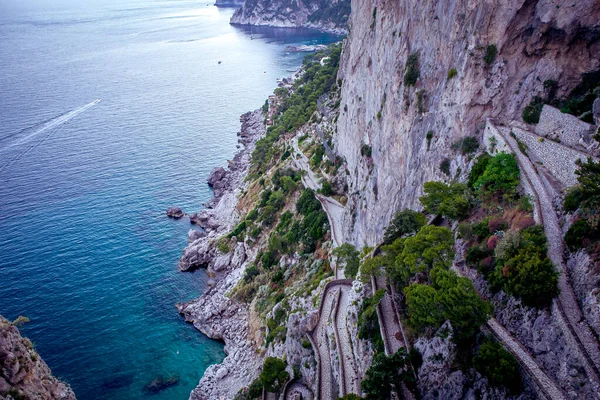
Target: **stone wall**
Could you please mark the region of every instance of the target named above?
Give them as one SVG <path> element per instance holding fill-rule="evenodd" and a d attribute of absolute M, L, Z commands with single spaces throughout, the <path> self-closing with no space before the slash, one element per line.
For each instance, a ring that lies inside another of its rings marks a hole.
<path fill-rule="evenodd" d="M 554 107 L 548 105 L 544 105 L 539 122 L 535 127 L 535 134 L 551 139 L 557 140 L 566 145 L 577 149 L 581 146 L 581 150 L 584 150 L 590 145 L 585 142 L 593 143 L 590 134 L 593 130 L 591 125 L 582 121 L 578 118 L 572 115 L 564 113 Z"/>
<path fill-rule="evenodd" d="M 569 187 L 577 183 L 575 172 L 578 168 L 576 162 L 587 158 L 587 154 L 575 150 L 571 148 L 515 127 L 511 130 L 519 140 L 527 146 L 527 154 L 533 162 L 540 163 L 551 172 L 552 176 L 556 178 L 565 187 Z"/>

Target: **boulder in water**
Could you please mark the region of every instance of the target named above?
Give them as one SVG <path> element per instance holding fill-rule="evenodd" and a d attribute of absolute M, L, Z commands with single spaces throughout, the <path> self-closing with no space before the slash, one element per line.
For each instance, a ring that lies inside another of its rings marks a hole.
<path fill-rule="evenodd" d="M 166 212 L 168 217 L 176 219 L 182 218 L 185 215 L 181 208 L 177 207 L 168 208 Z"/>

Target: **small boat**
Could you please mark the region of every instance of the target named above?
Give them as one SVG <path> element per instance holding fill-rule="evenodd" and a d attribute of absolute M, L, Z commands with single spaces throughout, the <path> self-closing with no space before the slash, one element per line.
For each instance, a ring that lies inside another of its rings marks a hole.
<path fill-rule="evenodd" d="M 223 61 L 218 61 L 218 64 L 221 64 L 222 62 Z"/>

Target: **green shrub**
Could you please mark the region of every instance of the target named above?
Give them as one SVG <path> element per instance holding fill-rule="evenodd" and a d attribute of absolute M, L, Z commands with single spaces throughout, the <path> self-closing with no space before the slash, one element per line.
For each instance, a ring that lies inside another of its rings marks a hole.
<path fill-rule="evenodd" d="M 520 170 L 516 159 L 513 154 L 501 153 L 491 158 L 488 163 L 483 174 L 477 180 L 474 185 L 475 190 L 481 195 L 496 195 L 510 198 L 516 196 L 516 190 L 520 181 Z"/>
<path fill-rule="evenodd" d="M 455 339 L 459 341 L 472 337 L 478 331 L 480 326 L 487 321 L 492 312 L 492 306 L 487 302 L 482 300 L 469 279 L 457 276 L 453 271 L 437 267 L 432 270 L 430 274 L 432 285 L 419 284 L 415 283 L 404 289 L 407 307 L 409 325 L 414 329 L 421 332 L 428 328 L 438 328 L 445 320 L 449 320 L 454 329 Z"/>
<path fill-rule="evenodd" d="M 381 337 L 379 323 L 377 315 L 377 306 L 385 294 L 385 289 L 380 289 L 375 292 L 373 296 L 364 299 L 359 311 L 357 324 L 358 326 L 358 337 L 361 339 L 370 340 L 377 352 L 383 352 L 384 348 L 383 341 Z"/>
<path fill-rule="evenodd" d="M 290 378 L 289 373 L 285 371 L 286 365 L 285 361 L 274 357 L 267 357 L 263 366 L 263 369 L 259 377 L 259 379 L 262 385 L 267 392 L 276 393 L 279 391 Z"/>
<path fill-rule="evenodd" d="M 496 59 L 498 52 L 497 46 L 494 44 L 487 46 L 485 55 L 484 56 L 484 61 L 485 61 L 487 65 L 489 65 L 493 64 Z"/>
<path fill-rule="evenodd" d="M 432 140 L 434 136 L 434 132 L 431 130 L 429 130 L 426 135 L 427 145 L 427 151 L 431 150 L 430 149 L 431 140 Z"/>
<path fill-rule="evenodd" d="M 591 232 L 592 232 L 592 228 L 586 219 L 579 219 L 571 226 L 565 235 L 565 242 L 570 250 L 576 250 L 584 246 L 582 243 L 584 238 L 588 237 Z"/>
<path fill-rule="evenodd" d="M 486 339 L 479 348 L 473 360 L 473 365 L 477 371 L 487 378 L 489 383 L 493 386 L 503 386 L 509 389 L 513 394 L 517 394 L 521 392 L 523 388 L 521 376 L 519 370 L 519 364 L 513 355 L 502 347 L 499 343 Z"/>
<path fill-rule="evenodd" d="M 471 207 L 469 190 L 465 184 L 459 183 L 453 183 L 446 185 L 445 183 L 432 181 L 424 183 L 424 190 L 425 194 L 419 198 L 420 203 L 429 214 L 440 214 L 452 220 L 460 220 L 466 218 L 470 213 Z"/>
<path fill-rule="evenodd" d="M 447 268 L 452 265 L 454 254 L 452 247 L 454 242 L 452 231 L 447 228 L 431 225 L 422 227 L 417 234 L 403 239 L 397 239 L 393 244 L 398 247 L 399 253 L 395 258 L 394 271 L 394 275 L 405 282 L 413 275 L 417 273 L 427 272 L 436 267 Z"/>
<path fill-rule="evenodd" d="M 563 207 L 565 211 L 570 212 L 576 211 L 580 206 L 584 199 L 584 195 L 582 191 L 581 191 L 577 185 L 568 191 L 564 199 Z"/>
<path fill-rule="evenodd" d="M 558 293 L 558 274 L 553 265 L 546 255 L 547 247 L 547 242 L 542 226 L 537 225 L 522 230 L 517 234 L 513 231 L 508 231 L 496 247 L 495 252 L 497 263 L 491 279 L 494 286 L 501 286 L 506 292 L 522 299 L 523 303 L 528 306 L 543 307 L 548 306 Z"/>
<path fill-rule="evenodd" d="M 489 154 L 485 153 L 478 157 L 469 174 L 469 177 L 467 185 L 471 188 L 473 188 L 476 182 L 484 173 L 492 157 Z"/>
<path fill-rule="evenodd" d="M 306 123 L 317 109 L 317 99 L 329 91 L 335 85 L 342 45 L 336 44 L 331 46 L 325 51 L 308 55 L 303 62 L 304 75 L 294 83 L 294 92 L 288 96 L 288 89 L 278 88 L 275 93 L 283 99 L 283 103 L 274 119 L 273 125 L 268 127 L 266 135 L 257 141 L 256 146 L 251 158 L 251 176 L 257 176 L 265 171 L 279 150 L 275 144 L 284 133 L 294 131 Z M 328 54 L 329 60 L 324 65 L 320 65 L 320 60 Z"/>
<path fill-rule="evenodd" d="M 576 173 L 582 200 L 581 205 L 592 210 L 600 208 L 600 162 L 595 162 L 592 158 L 588 158 L 587 162 L 581 163 L 579 167 L 575 172 Z"/>
<path fill-rule="evenodd" d="M 373 29 L 376 23 L 377 7 L 374 7 L 372 14 L 372 21 L 370 25 L 370 29 Z"/>
<path fill-rule="evenodd" d="M 441 161 L 440 165 L 440 169 L 445 175 L 450 176 L 450 170 L 451 162 L 449 158 L 445 158 Z"/>
<path fill-rule="evenodd" d="M 562 112 L 574 115 L 589 123 L 593 123 L 591 114 L 593 102 L 600 96 L 600 70 L 593 71 L 583 74 L 581 83 L 571 91 L 568 97 L 558 102 L 556 105 L 560 107 Z"/>
<path fill-rule="evenodd" d="M 543 102 L 541 98 L 535 95 L 530 102 L 523 110 L 522 115 L 523 121 L 529 124 L 537 124 L 539 121 L 543 106 Z"/>
<path fill-rule="evenodd" d="M 455 68 L 451 68 L 448 72 L 447 76 L 447 80 L 451 80 L 453 78 L 457 76 L 457 70 Z"/>
<path fill-rule="evenodd" d="M 415 233 L 421 229 L 427 222 L 426 218 L 422 213 L 408 209 L 404 209 L 395 213 L 384 233 L 384 244 L 390 244 L 402 236 Z"/>
<path fill-rule="evenodd" d="M 321 205 L 317 198 L 315 197 L 314 192 L 310 189 L 305 189 L 298 200 L 296 206 L 297 212 L 304 216 L 305 216 L 311 213 L 311 212 L 321 210 Z"/>
<path fill-rule="evenodd" d="M 406 64 L 404 78 L 404 84 L 408 86 L 414 86 L 416 83 L 420 75 L 419 57 L 419 53 L 411 53 L 408 57 Z"/>
<path fill-rule="evenodd" d="M 451 145 L 452 149 L 456 151 L 460 151 L 462 155 L 470 154 L 476 152 L 479 148 L 479 143 L 476 137 L 472 136 L 468 136 L 458 140 Z"/>
<path fill-rule="evenodd" d="M 246 220 L 253 221 L 257 219 L 258 215 L 258 210 L 255 208 L 248 213 L 246 217 Z"/>
<path fill-rule="evenodd" d="M 354 278 L 358 272 L 360 261 L 359 257 L 359 253 L 354 246 L 348 243 L 344 243 L 344 244 L 340 246 L 333 250 L 333 255 L 337 256 L 339 260 L 344 266 L 344 270 L 346 278 Z"/>
<path fill-rule="evenodd" d="M 216 242 L 216 246 L 220 253 L 225 254 L 229 253 L 230 250 L 228 244 L 227 239 L 226 237 L 222 237 Z"/>
<path fill-rule="evenodd" d="M 236 237 L 245 232 L 247 227 L 246 222 L 245 220 L 241 222 L 228 234 L 227 238 L 231 238 Z M 226 253 L 229 251 L 223 251 L 222 252 L 220 248 L 219 249 L 222 253 Z M 225 242 L 225 246 L 227 245 Z"/>
<path fill-rule="evenodd" d="M 372 148 L 371 146 L 366 144 L 362 144 L 361 149 L 361 155 L 364 157 L 368 157 L 369 159 L 372 155 Z"/>
<path fill-rule="evenodd" d="M 401 393 L 399 385 L 403 382 L 414 382 L 414 377 L 409 366 L 410 362 L 410 358 L 405 349 L 401 348 L 398 352 L 390 356 L 380 353 L 376 354 L 371 365 L 366 372 L 364 380 L 361 383 L 361 388 L 365 395 L 365 399 L 369 399 L 378 400 L 391 398 L 392 392 Z M 361 399 L 357 395 L 355 398 Z"/>
<path fill-rule="evenodd" d="M 244 280 L 247 284 L 248 283 L 253 280 L 256 276 L 260 275 L 260 272 L 258 268 L 253 264 L 252 264 L 246 268 L 244 275 Z"/>
<path fill-rule="evenodd" d="M 322 188 L 319 191 L 322 195 L 327 196 L 332 196 L 334 193 L 332 186 L 328 181 L 324 180 L 322 184 Z"/>

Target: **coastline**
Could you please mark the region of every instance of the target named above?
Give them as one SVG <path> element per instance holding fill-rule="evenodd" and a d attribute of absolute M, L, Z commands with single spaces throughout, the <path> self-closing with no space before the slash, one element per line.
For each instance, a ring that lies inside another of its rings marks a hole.
<path fill-rule="evenodd" d="M 349 33 L 348 29 L 337 27 L 333 25 L 331 27 L 325 26 L 318 24 L 313 23 L 309 23 L 301 25 L 297 25 L 292 23 L 287 23 L 284 21 L 263 21 L 257 20 L 252 22 L 230 22 L 230 25 L 234 26 L 243 27 L 263 27 L 282 28 L 305 29 L 310 29 L 322 32 L 341 36 L 345 36 Z"/>
<path fill-rule="evenodd" d="M 204 231 L 191 230 L 188 234 L 188 245 L 184 250 L 180 262 L 180 270 L 185 271 L 205 266 L 211 279 L 208 290 L 197 299 L 175 305 L 181 315 L 197 329 L 210 338 L 224 341 L 226 356 L 222 363 L 209 366 L 197 386 L 190 395 L 190 399 L 233 398 L 240 388 L 250 383 L 258 374 L 263 359 L 255 352 L 255 341 L 249 337 L 249 311 L 247 306 L 231 301 L 226 295 L 238 282 L 242 277 L 248 260 L 253 258 L 252 250 L 240 242 L 226 254 L 218 250 L 213 242 L 234 227 L 240 217 L 236 207 L 238 198 L 247 184 L 245 178 L 248 172 L 251 155 L 259 138 L 265 134 L 264 116 L 260 109 L 241 115 L 241 130 L 238 134 L 242 147 L 230 162 L 227 168 L 217 167 L 211 172 L 208 181 L 215 191 L 215 197 L 208 202 L 206 209 L 193 216 L 194 220 Z"/>

